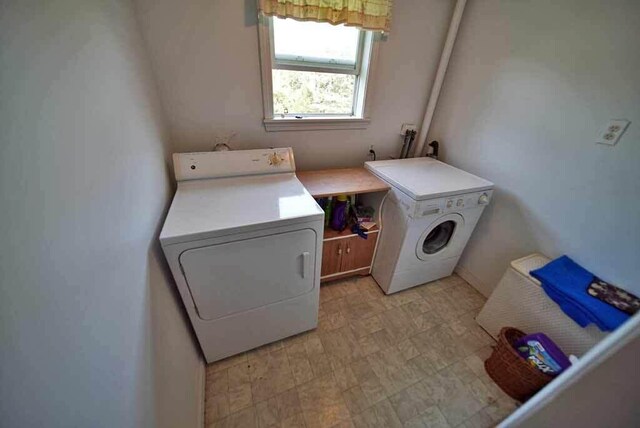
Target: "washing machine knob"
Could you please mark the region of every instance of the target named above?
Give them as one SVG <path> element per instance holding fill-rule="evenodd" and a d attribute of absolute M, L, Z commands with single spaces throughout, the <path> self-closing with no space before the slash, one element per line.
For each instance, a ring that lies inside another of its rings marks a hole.
<path fill-rule="evenodd" d="M 478 204 L 482 205 L 487 204 L 488 204 L 489 200 L 488 194 L 484 193 L 479 197 L 478 202 Z"/>

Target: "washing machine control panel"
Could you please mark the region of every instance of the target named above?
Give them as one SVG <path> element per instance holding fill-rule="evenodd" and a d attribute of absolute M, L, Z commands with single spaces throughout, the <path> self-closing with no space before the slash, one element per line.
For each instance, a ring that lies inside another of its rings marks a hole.
<path fill-rule="evenodd" d="M 393 201 L 411 218 L 423 218 L 429 216 L 439 216 L 444 214 L 460 212 L 464 210 L 472 209 L 488 205 L 492 195 L 492 190 L 481 191 L 467 194 L 451 196 L 420 201 L 415 201 L 402 192 L 392 187 L 388 197 Z"/>
<path fill-rule="evenodd" d="M 477 192 L 468 194 L 451 196 L 439 199 L 428 200 L 418 202 L 413 213 L 408 213 L 412 218 L 418 218 L 436 214 L 442 214 L 453 213 L 486 205 L 489 203 L 493 191 L 489 190 L 487 191 Z"/>

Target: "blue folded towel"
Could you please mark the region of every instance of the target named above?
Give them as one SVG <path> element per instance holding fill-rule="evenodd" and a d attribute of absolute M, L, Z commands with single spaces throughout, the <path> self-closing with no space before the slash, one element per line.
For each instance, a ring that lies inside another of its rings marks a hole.
<path fill-rule="evenodd" d="M 531 271 L 530 274 L 541 282 L 543 288 L 548 296 L 558 304 L 564 312 L 581 326 L 585 327 L 593 322 L 603 331 L 612 331 L 629 318 L 628 314 L 588 294 L 587 289 L 593 280 L 595 276 L 577 264 L 566 255 L 552 261 L 541 268 Z"/>

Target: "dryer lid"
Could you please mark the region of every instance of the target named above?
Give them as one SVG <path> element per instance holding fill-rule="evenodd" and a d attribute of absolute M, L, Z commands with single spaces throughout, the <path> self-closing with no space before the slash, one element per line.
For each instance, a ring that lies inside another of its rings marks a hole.
<path fill-rule="evenodd" d="M 180 182 L 159 237 L 163 245 L 178 243 L 255 230 L 267 227 L 275 227 L 321 219 L 324 213 L 293 172 L 280 174 L 186 181 Z"/>
<path fill-rule="evenodd" d="M 393 160 L 366 162 L 365 167 L 375 174 L 415 200 L 422 200 L 492 189 L 493 183 L 449 165 L 431 158 L 424 157 Z"/>

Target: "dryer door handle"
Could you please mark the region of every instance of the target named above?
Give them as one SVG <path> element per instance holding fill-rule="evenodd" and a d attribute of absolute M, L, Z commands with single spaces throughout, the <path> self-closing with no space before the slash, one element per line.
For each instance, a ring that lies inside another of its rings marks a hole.
<path fill-rule="evenodd" d="M 307 278 L 309 274 L 310 264 L 310 253 L 308 252 L 303 252 L 302 255 L 302 276 L 303 278 Z"/>

